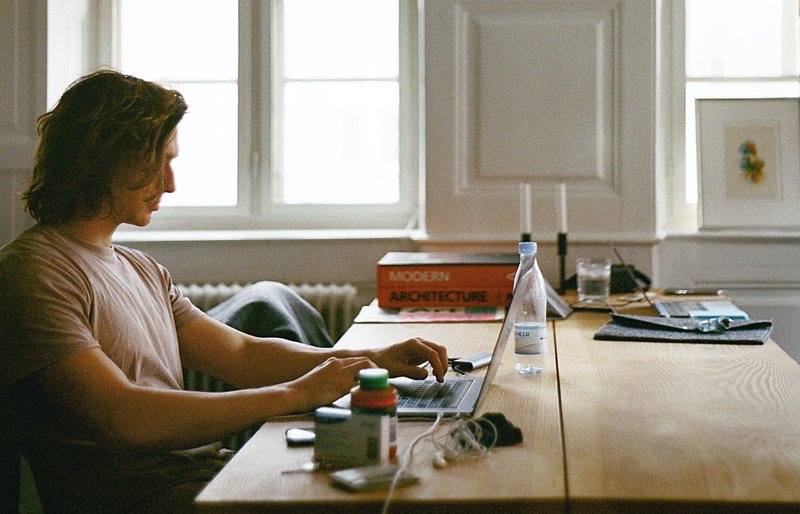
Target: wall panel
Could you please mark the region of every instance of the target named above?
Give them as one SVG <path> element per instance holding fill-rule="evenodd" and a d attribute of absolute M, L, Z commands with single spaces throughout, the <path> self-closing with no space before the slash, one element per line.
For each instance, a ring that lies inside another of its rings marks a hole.
<path fill-rule="evenodd" d="M 590 239 L 651 239 L 656 231 L 654 209 L 654 106 L 641 98 L 652 98 L 655 84 L 655 55 L 639 55 L 654 51 L 653 4 L 633 1 L 442 0 L 426 3 L 426 145 L 427 231 L 431 238 L 476 239 L 517 237 L 520 226 L 519 183 L 530 183 L 533 191 L 533 225 L 535 238 L 554 239 L 556 230 L 556 183 L 567 182 L 570 233 Z"/>

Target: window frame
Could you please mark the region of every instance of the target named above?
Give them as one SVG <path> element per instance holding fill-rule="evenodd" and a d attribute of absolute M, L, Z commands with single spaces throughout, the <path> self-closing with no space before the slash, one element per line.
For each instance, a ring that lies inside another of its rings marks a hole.
<path fill-rule="evenodd" d="M 419 14 L 414 0 L 399 0 L 400 14 L 400 113 L 399 147 L 400 169 L 400 201 L 395 204 L 342 205 L 338 204 L 281 204 L 273 202 L 270 190 L 273 180 L 273 135 L 276 128 L 274 116 L 275 37 L 279 34 L 276 16 L 281 0 L 266 2 L 255 0 L 239 0 L 238 153 L 238 205 L 234 207 L 188 207 L 164 206 L 147 227 L 142 228 L 123 226 L 120 231 L 274 230 L 391 229 L 414 229 L 420 226 L 419 214 L 421 155 L 421 76 L 419 62 Z M 96 55 L 97 60 L 91 68 L 119 63 L 116 45 L 118 3 L 99 0 L 90 0 L 98 28 L 89 56 Z"/>
<path fill-rule="evenodd" d="M 666 80 L 661 85 L 664 104 L 660 106 L 663 115 L 661 125 L 665 140 L 662 142 L 664 159 L 666 201 L 665 205 L 666 213 L 663 225 L 666 230 L 697 229 L 697 211 L 696 204 L 691 204 L 686 201 L 684 192 L 686 188 L 685 135 L 685 48 L 684 5 L 683 0 L 666 0 L 661 26 L 662 30 L 661 37 L 665 63 L 664 68 Z"/>
<path fill-rule="evenodd" d="M 665 213 L 663 227 L 667 232 L 694 232 L 698 230 L 698 202 L 688 202 L 686 196 L 688 178 L 687 117 L 686 91 L 689 84 L 708 84 L 712 85 L 758 83 L 773 85 L 783 82 L 798 82 L 798 77 L 781 76 L 771 77 L 737 77 L 733 78 L 711 77 L 689 77 L 686 72 L 686 11 L 685 0 L 665 0 L 661 26 L 660 45 L 665 55 L 663 68 L 665 79 L 660 85 L 667 94 L 663 95 L 663 104 L 659 106 L 662 117 L 662 127 L 665 140 L 660 141 L 660 145 L 663 149 L 664 185 L 666 193 Z M 723 98 L 735 96 L 721 92 L 712 97 Z M 777 97 L 774 95 L 748 95 L 748 97 Z M 800 90 L 796 93 L 800 96 Z"/>

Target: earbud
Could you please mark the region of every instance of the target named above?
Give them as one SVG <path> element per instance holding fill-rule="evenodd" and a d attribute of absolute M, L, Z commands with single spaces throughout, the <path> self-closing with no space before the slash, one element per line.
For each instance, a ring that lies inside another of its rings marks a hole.
<path fill-rule="evenodd" d="M 445 455 L 443 451 L 438 451 L 434 453 L 433 460 L 433 466 L 436 468 L 442 468 L 447 466 L 447 461 Z"/>

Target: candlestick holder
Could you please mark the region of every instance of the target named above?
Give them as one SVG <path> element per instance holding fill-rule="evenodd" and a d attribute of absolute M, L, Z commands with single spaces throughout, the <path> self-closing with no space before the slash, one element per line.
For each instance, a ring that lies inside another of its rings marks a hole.
<path fill-rule="evenodd" d="M 558 252 L 560 269 L 559 282 L 559 288 L 558 292 L 563 295 L 565 292 L 565 269 L 567 250 L 567 234 L 562 232 L 558 233 Z"/>

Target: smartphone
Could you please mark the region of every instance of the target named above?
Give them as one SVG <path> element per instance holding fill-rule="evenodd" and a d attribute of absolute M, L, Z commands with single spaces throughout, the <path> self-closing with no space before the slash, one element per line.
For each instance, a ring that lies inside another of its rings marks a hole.
<path fill-rule="evenodd" d="M 391 464 L 379 464 L 375 465 L 347 469 L 336 471 L 329 475 L 330 480 L 333 485 L 352 491 L 362 491 L 385 488 L 390 486 L 399 470 L 399 466 Z M 397 482 L 398 486 L 417 482 L 419 478 L 408 471 L 403 471 Z"/>
<path fill-rule="evenodd" d="M 301 428 L 290 428 L 285 431 L 287 446 L 306 446 L 313 445 L 315 441 L 315 433 L 313 429 Z"/>
<path fill-rule="evenodd" d="M 492 354 L 488 352 L 480 352 L 468 356 L 452 360 L 451 365 L 454 370 L 462 372 L 471 371 L 486 366 L 491 362 Z"/>

